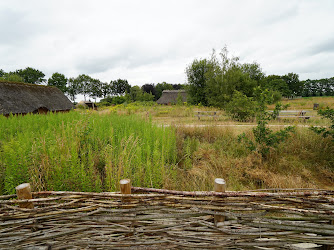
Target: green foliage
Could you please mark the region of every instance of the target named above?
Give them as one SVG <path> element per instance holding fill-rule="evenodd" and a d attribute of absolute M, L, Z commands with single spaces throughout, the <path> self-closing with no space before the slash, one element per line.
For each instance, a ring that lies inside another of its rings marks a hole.
<path fill-rule="evenodd" d="M 108 106 L 121 104 L 126 102 L 126 97 L 124 96 L 120 96 L 110 97 L 109 95 L 109 97 L 102 99 L 101 100 L 99 104 L 99 106 Z"/>
<path fill-rule="evenodd" d="M 201 103 L 201 104 L 206 106 L 208 103 L 206 93 L 206 89 L 207 81 L 206 74 L 209 70 L 210 66 L 210 62 L 206 59 L 198 60 L 195 59 L 186 69 L 186 71 L 188 82 L 189 85 L 188 90 L 190 97 L 190 103 L 195 105 Z"/>
<path fill-rule="evenodd" d="M 262 80 L 261 85 L 265 88 L 275 91 L 278 91 L 281 95 L 285 96 L 289 96 L 292 95 L 292 91 L 290 90 L 288 85 L 284 79 L 281 78 L 283 77 L 276 75 L 269 75 Z"/>
<path fill-rule="evenodd" d="M 318 114 L 322 116 L 323 119 L 327 119 L 326 118 L 330 120 L 331 124 L 328 128 L 322 127 L 316 127 L 312 126 L 310 129 L 315 132 L 322 135 L 324 137 L 328 137 L 328 136 L 332 137 L 332 138 L 334 142 L 334 109 L 330 109 L 328 106 L 326 109 L 322 110 L 318 110 Z"/>
<path fill-rule="evenodd" d="M 256 110 L 256 103 L 253 99 L 252 97 L 248 97 L 240 92 L 239 91 L 235 91 L 230 102 L 226 104 L 225 109 L 227 113 L 231 116 L 233 120 L 242 121 L 248 121 L 252 120 L 255 116 Z"/>
<path fill-rule="evenodd" d="M 259 152 L 265 160 L 267 158 L 271 150 L 278 147 L 279 144 L 287 140 L 292 132 L 296 129 L 292 126 L 289 126 L 276 132 L 274 132 L 267 126 L 269 121 L 275 119 L 278 115 L 280 110 L 288 108 L 287 106 L 283 106 L 279 102 L 272 113 L 266 112 L 266 104 L 270 101 L 271 97 L 268 95 L 269 91 L 261 91 L 263 92 L 258 92 L 256 97 L 257 101 L 257 113 L 256 117 L 257 121 L 257 126 L 252 129 L 254 140 L 249 139 L 251 138 L 246 137 L 245 133 L 241 134 L 238 138 L 239 142 L 244 141 L 248 149 Z"/>
<path fill-rule="evenodd" d="M 9 73 L 4 73 L 2 77 L 0 77 L 0 80 L 2 80 L 10 82 L 24 82 L 24 79 L 22 77 L 15 73 L 11 72 Z"/>
<path fill-rule="evenodd" d="M 301 95 L 302 91 L 302 87 L 303 87 L 302 83 L 299 81 L 299 77 L 298 74 L 293 73 L 289 73 L 286 75 L 282 76 L 282 78 L 286 83 L 288 85 L 289 89 L 290 90 L 292 95 Z"/>
<path fill-rule="evenodd" d="M 184 104 L 183 101 L 182 95 L 179 93 L 178 93 L 176 101 L 176 105 L 180 106 Z"/>
<path fill-rule="evenodd" d="M 23 78 L 24 82 L 29 83 L 36 84 L 40 84 L 46 81 L 45 78 L 44 80 L 45 75 L 44 73 L 36 69 L 30 67 L 26 67 L 28 68 L 16 70 L 15 73 Z"/>
<path fill-rule="evenodd" d="M 80 93 L 80 85 L 79 81 L 75 78 L 70 78 L 68 81 L 67 89 L 67 93 L 70 97 L 73 102 L 75 102 L 75 99 L 76 95 Z"/>
<path fill-rule="evenodd" d="M 124 95 L 125 93 L 129 93 L 131 87 L 127 80 L 123 79 L 117 79 L 119 80 L 111 81 L 110 83 L 112 91 L 112 94 L 117 95 Z"/>
<path fill-rule="evenodd" d="M 257 63 L 249 64 L 240 64 L 238 57 L 229 56 L 227 48 L 225 46 L 222 50 L 218 58 L 214 50 L 210 59 L 194 60 L 193 62 L 186 70 L 189 86 L 188 90 L 190 95 L 190 101 L 194 104 L 198 104 L 200 103 L 205 106 L 209 105 L 222 108 L 229 102 L 231 101 L 234 91 L 238 91 L 250 98 L 254 95 L 254 88 L 259 85 L 259 81 L 264 77 L 261 69 Z"/>
<path fill-rule="evenodd" d="M 98 114 L 85 111 L 81 113 L 73 111 L 69 113 L 62 113 L 43 115 L 12 116 L 8 118 L 0 116 L 0 173 L 0 194 L 8 194 L 15 193 L 15 187 L 24 182 L 30 182 L 36 191 L 41 190 L 110 191 L 115 191 L 118 187 L 119 180 L 123 178 L 131 178 L 135 186 L 141 186 L 161 188 L 167 175 L 172 175 L 173 170 L 176 163 L 176 141 L 174 129 L 170 127 L 160 127 L 134 116 L 119 116 L 115 114 Z"/>
<path fill-rule="evenodd" d="M 61 90 L 64 94 L 67 90 L 67 87 L 66 87 L 68 79 L 63 74 L 56 72 L 57 73 L 53 73 L 53 75 L 48 80 L 48 86 L 54 86 Z"/>
<path fill-rule="evenodd" d="M 129 102 L 134 102 L 138 101 L 143 102 L 149 102 L 154 100 L 154 96 L 150 93 L 145 92 L 138 86 L 135 86 L 131 87 L 128 95 L 127 96 Z"/>
<path fill-rule="evenodd" d="M 316 80 L 312 80 L 308 79 L 308 80 L 302 82 L 303 88 L 302 95 L 307 97 L 312 96 L 334 96 L 334 77 L 330 78 L 328 78 Z"/>
<path fill-rule="evenodd" d="M 157 100 L 161 97 L 163 90 L 173 90 L 173 85 L 165 82 L 160 83 L 156 84 L 155 89 L 155 100 Z"/>

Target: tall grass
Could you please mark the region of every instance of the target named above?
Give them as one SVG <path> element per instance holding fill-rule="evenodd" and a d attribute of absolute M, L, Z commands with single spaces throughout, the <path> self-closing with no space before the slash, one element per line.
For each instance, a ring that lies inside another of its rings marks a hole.
<path fill-rule="evenodd" d="M 167 176 L 172 178 L 176 160 L 176 141 L 174 129 L 159 127 L 134 115 L 126 116 L 121 116 L 114 114 L 105 114 L 72 112 L 64 114 L 60 113 L 56 114 L 40 115 L 13 116 L 8 118 L 0 117 L 0 193 L 10 194 L 14 192 L 17 185 L 23 182 L 28 182 L 32 183 L 34 190 L 67 190 L 90 191 L 112 191 L 117 189 L 118 181 L 122 178 L 131 178 L 135 186 L 162 187 Z"/>
<path fill-rule="evenodd" d="M 218 177 L 226 179 L 228 190 L 239 190 L 263 188 L 329 188 L 334 189 L 334 143 L 328 138 L 325 139 L 306 128 L 300 128 L 286 141 L 280 144 L 278 148 L 273 148 L 270 152 L 269 156 L 265 159 L 259 154 L 248 150 L 245 144 L 238 142 L 237 137 L 233 128 L 211 127 L 200 128 L 190 127 L 177 127 L 178 149 L 179 155 L 183 155 L 185 159 L 179 163 L 178 168 L 179 172 L 178 177 L 174 184 L 176 188 L 184 190 L 212 190 L 213 186 L 213 180 Z M 250 130 L 245 132 L 248 137 L 254 140 L 253 136 Z M 188 158 L 188 152 L 192 152 Z"/>

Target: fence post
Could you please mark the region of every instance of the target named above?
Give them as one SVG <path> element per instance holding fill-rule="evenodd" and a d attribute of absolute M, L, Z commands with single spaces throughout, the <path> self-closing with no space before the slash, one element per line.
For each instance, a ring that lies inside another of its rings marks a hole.
<path fill-rule="evenodd" d="M 121 194 L 131 194 L 131 180 L 129 179 L 123 179 L 121 180 L 120 181 L 120 186 Z M 122 198 L 123 203 L 124 202 L 129 201 L 129 198 Z"/>
<path fill-rule="evenodd" d="M 216 178 L 214 181 L 214 191 L 217 192 L 225 192 L 226 184 L 225 180 L 221 178 Z M 225 221 L 225 216 L 219 215 L 214 215 L 214 223 L 217 227 L 217 223 Z"/>
<path fill-rule="evenodd" d="M 29 183 L 23 183 L 16 187 L 16 192 L 18 199 L 22 199 L 20 200 L 27 199 L 32 199 L 32 197 L 31 188 Z M 22 208 L 26 208 L 33 209 L 34 207 L 33 203 L 31 202 L 25 202 L 23 203 L 19 203 L 19 207 Z"/>

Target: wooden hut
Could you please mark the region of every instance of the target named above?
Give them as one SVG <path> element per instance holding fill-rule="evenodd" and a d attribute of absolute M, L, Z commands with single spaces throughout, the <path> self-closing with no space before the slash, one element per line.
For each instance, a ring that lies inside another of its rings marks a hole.
<path fill-rule="evenodd" d="M 41 85 L 31 84 L 12 82 L 4 82 L 0 81 L 0 114 L 7 116 L 12 113 L 13 114 L 41 113 L 53 112 L 68 111 L 74 108 L 74 106 L 70 100 L 64 95 L 62 91 L 55 87 Z"/>
<path fill-rule="evenodd" d="M 187 94 L 185 90 L 165 90 L 162 92 L 162 96 L 157 101 L 158 104 L 163 104 L 167 105 L 176 104 L 177 102 L 178 96 L 181 96 L 183 104 L 185 102 L 187 102 Z"/>

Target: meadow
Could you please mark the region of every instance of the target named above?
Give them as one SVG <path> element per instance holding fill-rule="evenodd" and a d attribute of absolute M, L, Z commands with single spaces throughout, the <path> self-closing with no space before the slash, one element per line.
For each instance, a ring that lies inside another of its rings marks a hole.
<path fill-rule="evenodd" d="M 15 192 L 15 186 L 24 182 L 30 182 L 34 190 L 110 191 L 119 190 L 118 181 L 123 178 L 130 178 L 134 186 L 162 188 L 181 190 L 212 190 L 214 178 L 221 177 L 227 180 L 227 190 L 239 190 L 265 188 L 334 188 L 334 142 L 329 138 L 324 138 L 310 130 L 308 126 L 314 125 L 329 126 L 329 121 L 315 116 L 305 121 L 297 119 L 285 121 L 271 121 L 273 132 L 288 124 L 296 125 L 295 130 L 287 140 L 271 148 L 267 157 L 263 157 L 259 152 L 250 150 L 243 141 L 238 140 L 238 135 L 244 132 L 249 139 L 255 140 L 252 128 L 256 122 L 241 123 L 232 121 L 223 111 L 219 111 L 216 119 L 209 117 L 198 120 L 195 111 L 212 111 L 217 109 L 212 108 L 186 105 L 178 106 L 159 106 L 153 103 L 131 103 L 106 108 L 99 111 L 77 110 L 69 113 L 0 117 L 0 194 L 10 194 Z M 289 100 L 290 109 L 302 109 L 317 114 L 312 110 L 313 102 L 327 102 L 324 105 L 334 108 L 334 98 L 321 98 L 309 100 L 305 98 L 301 100 Z"/>
<path fill-rule="evenodd" d="M 0 142 L 0 193 L 7 194 L 15 192 L 15 186 L 25 182 L 30 182 L 34 190 L 65 190 L 88 191 L 113 191 L 118 189 L 118 181 L 122 178 L 131 178 L 134 185 L 145 186 L 164 187 L 164 180 L 173 179 L 173 173 L 176 161 L 176 136 L 173 128 L 158 126 L 132 115 L 126 116 L 111 114 L 104 115 L 98 113 L 73 111 L 69 113 L 63 113 L 40 115 L 13 116 L 8 118 L 0 117 L 0 129 L 1 133 Z"/>

